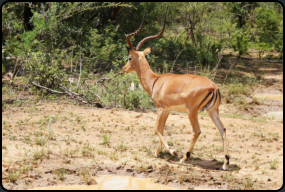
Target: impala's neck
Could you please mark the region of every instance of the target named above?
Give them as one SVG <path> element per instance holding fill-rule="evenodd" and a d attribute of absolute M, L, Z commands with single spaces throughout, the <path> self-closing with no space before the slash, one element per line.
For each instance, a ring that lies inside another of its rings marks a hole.
<path fill-rule="evenodd" d="M 143 87 L 147 93 L 151 96 L 152 96 L 152 93 L 153 85 L 155 81 L 160 75 L 155 74 L 151 69 L 146 59 L 144 58 L 139 60 L 139 64 L 137 69 L 136 72 L 138 76 Z"/>

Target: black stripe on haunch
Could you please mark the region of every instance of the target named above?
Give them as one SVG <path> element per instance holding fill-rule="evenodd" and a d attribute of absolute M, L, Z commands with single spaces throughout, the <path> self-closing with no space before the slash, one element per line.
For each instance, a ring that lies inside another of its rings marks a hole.
<path fill-rule="evenodd" d="M 198 108 L 200 108 L 201 105 L 211 93 L 212 93 L 214 92 L 209 92 L 209 93 L 203 100 L 200 104 Z M 212 101 L 213 97 L 212 97 L 208 103 L 206 105 L 210 102 Z"/>
<path fill-rule="evenodd" d="M 220 92 L 216 91 L 216 95 L 215 102 L 214 101 L 213 106 L 215 106 L 217 100 L 218 94 Z"/>

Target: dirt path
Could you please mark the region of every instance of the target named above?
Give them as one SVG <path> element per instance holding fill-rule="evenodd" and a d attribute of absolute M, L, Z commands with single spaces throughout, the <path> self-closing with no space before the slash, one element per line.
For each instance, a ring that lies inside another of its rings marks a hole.
<path fill-rule="evenodd" d="M 192 132 L 186 113 L 171 113 L 166 123 L 164 138 L 172 148 L 178 151 L 178 157 L 173 157 L 164 152 L 158 159 L 153 156 L 158 144 L 158 139 L 154 132 L 154 127 L 156 119 L 156 113 L 152 112 L 145 113 L 118 109 L 106 109 L 90 108 L 58 103 L 39 103 L 35 105 L 20 107 L 9 107 L 2 114 L 2 185 L 7 189 L 29 189 L 42 186 L 72 185 L 79 184 L 94 184 L 95 175 L 113 174 L 155 178 L 157 183 L 191 189 L 198 187 L 203 187 L 217 189 L 279 189 L 283 184 L 283 122 L 259 116 L 255 118 L 230 117 L 227 113 L 221 113 L 221 119 L 227 130 L 227 135 L 230 158 L 230 171 L 221 170 L 223 159 L 223 149 L 220 135 L 210 118 L 204 113 L 200 113 L 199 120 L 202 132 L 196 144 L 190 159 L 183 165 L 179 164 L 179 160 L 189 146 Z"/>

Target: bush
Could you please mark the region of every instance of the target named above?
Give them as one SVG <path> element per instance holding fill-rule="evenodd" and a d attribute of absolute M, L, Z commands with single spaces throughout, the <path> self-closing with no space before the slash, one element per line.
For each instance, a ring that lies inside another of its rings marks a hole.
<path fill-rule="evenodd" d="M 151 98 L 146 92 L 145 90 L 140 88 L 140 83 L 139 79 L 135 73 L 133 73 L 126 75 L 119 75 L 114 78 L 114 74 L 115 75 L 113 71 L 112 71 L 106 75 L 109 78 L 113 78 L 113 79 L 108 82 L 103 82 L 106 87 L 106 88 L 100 84 L 99 83 L 93 88 L 94 92 L 98 93 L 101 98 L 102 98 L 102 102 L 104 106 L 116 107 L 120 107 L 130 109 L 140 109 L 144 110 L 154 105 L 154 104 Z M 134 83 L 135 90 L 130 90 L 131 83 Z M 92 96 L 92 93 L 90 93 L 90 96 Z"/>
<path fill-rule="evenodd" d="M 209 66 L 213 67 L 216 63 L 218 59 L 218 53 L 221 51 L 222 47 L 222 42 L 216 43 L 215 43 L 207 42 L 209 43 L 203 42 L 201 46 L 196 49 L 196 58 L 199 63 L 203 66 Z"/>
<path fill-rule="evenodd" d="M 237 29 L 233 35 L 234 39 L 232 47 L 233 47 L 234 51 L 238 51 L 240 56 L 241 55 L 247 53 L 248 49 L 249 35 L 249 31 L 245 28 L 247 27 L 244 27 L 240 29 Z"/>
<path fill-rule="evenodd" d="M 108 69 L 117 70 L 121 67 L 122 67 L 125 62 L 125 58 L 127 55 L 127 50 L 124 45 L 125 41 L 124 35 L 116 30 L 116 28 L 113 24 L 109 24 L 101 31 L 97 29 L 91 29 L 87 36 L 89 44 L 89 49 L 87 53 L 89 56 L 89 58 L 87 58 L 87 63 L 91 63 L 92 65 L 99 65 L 105 69 Z M 100 67 L 96 66 L 96 69 Z"/>

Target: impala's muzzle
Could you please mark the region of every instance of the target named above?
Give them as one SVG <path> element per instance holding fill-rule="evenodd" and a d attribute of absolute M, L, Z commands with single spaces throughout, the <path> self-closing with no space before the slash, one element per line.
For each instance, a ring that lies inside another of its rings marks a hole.
<path fill-rule="evenodd" d="M 124 66 L 122 70 L 123 73 L 126 74 L 127 74 L 126 69 L 128 67 Z"/>

